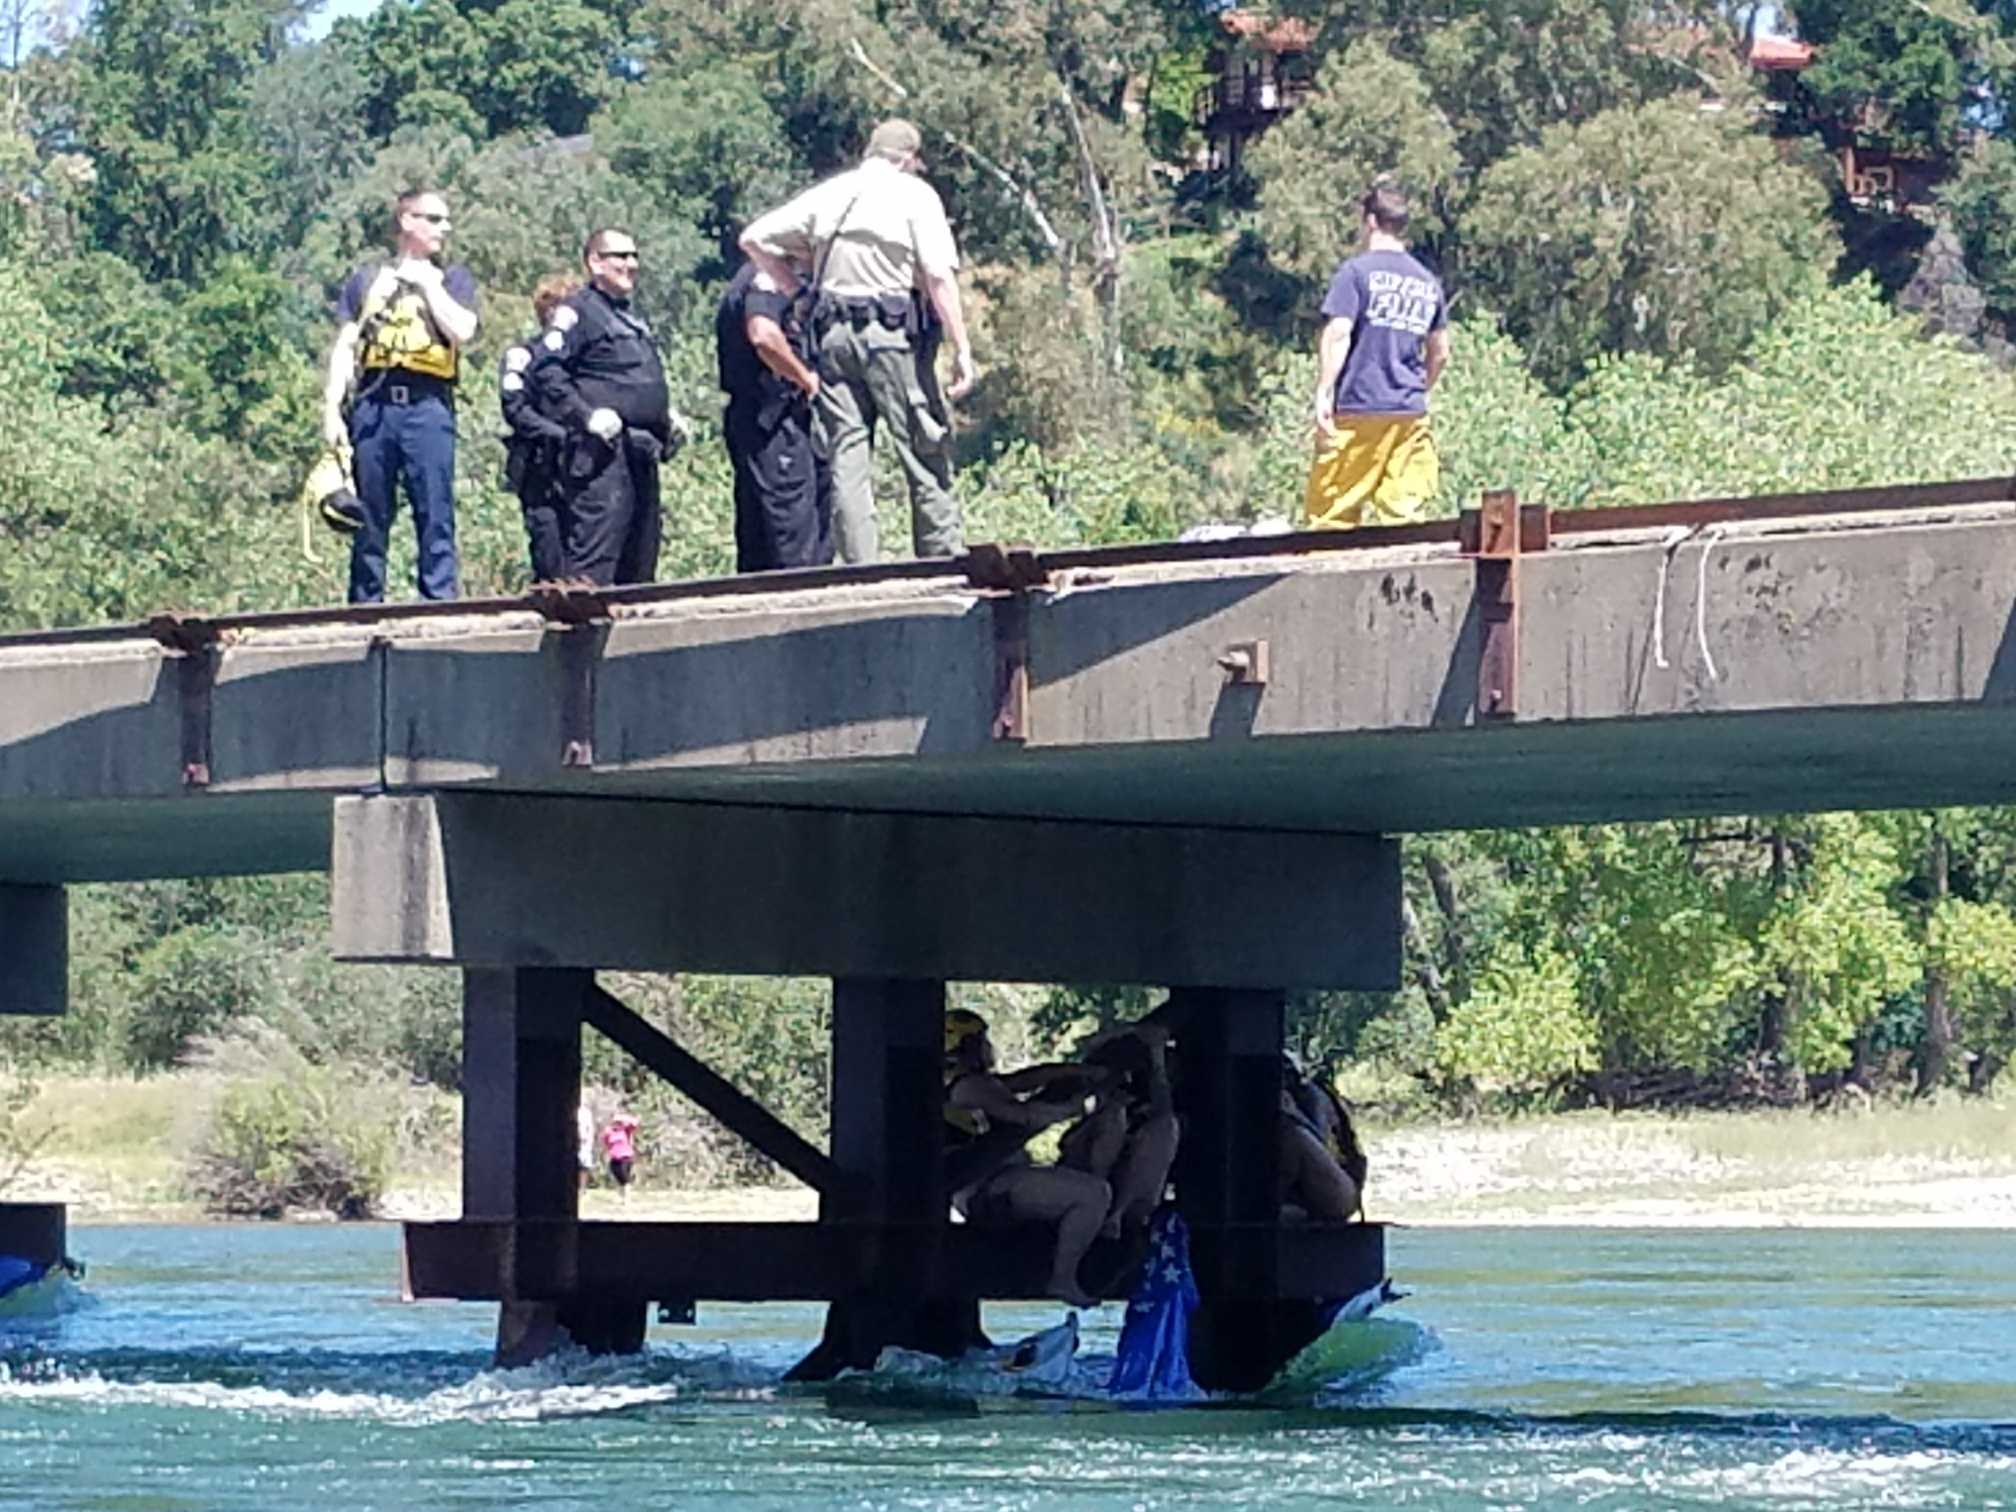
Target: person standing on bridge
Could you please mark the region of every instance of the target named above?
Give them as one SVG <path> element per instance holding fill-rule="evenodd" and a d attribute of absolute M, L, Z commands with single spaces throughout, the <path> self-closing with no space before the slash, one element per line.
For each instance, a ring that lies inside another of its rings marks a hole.
<path fill-rule="evenodd" d="M 526 527 L 533 582 L 556 582 L 564 574 L 564 512 L 556 475 L 560 452 L 569 435 L 564 427 L 541 411 L 529 377 L 540 337 L 561 302 L 578 291 L 582 281 L 570 273 L 551 273 L 538 280 L 531 299 L 537 330 L 506 348 L 500 361 L 499 392 L 505 431 L 507 481 L 519 498 Z"/>
<path fill-rule="evenodd" d="M 737 272 L 717 308 L 716 335 L 719 382 L 729 399 L 723 416 L 723 435 L 734 472 L 734 510 L 738 573 L 821 566 L 833 559 L 831 469 L 815 434 L 813 407 L 821 387 L 817 371 L 807 363 L 811 355 L 803 300 L 787 296 L 751 262 Z"/>
<path fill-rule="evenodd" d="M 439 262 L 451 223 L 444 198 L 430 191 L 410 188 L 395 201 L 396 247 L 393 260 L 359 267 L 345 283 L 338 301 L 339 330 L 327 362 L 323 425 L 325 442 L 334 448 L 347 440 L 353 450 L 356 490 L 365 516 L 353 539 L 347 599 L 353 603 L 383 600 L 386 558 L 397 485 L 402 478 L 417 530 L 419 592 L 427 599 L 452 599 L 459 593 L 454 506 L 455 392 L 461 353 L 478 329 L 478 287 L 467 267 Z"/>
<path fill-rule="evenodd" d="M 832 458 L 836 544 L 842 561 L 859 564 L 879 560 L 879 539 L 871 486 L 872 440 L 878 424 L 886 427 L 906 474 L 912 513 L 913 546 L 918 557 L 951 557 L 963 550 L 960 515 L 951 480 L 951 427 L 948 405 L 973 389 L 976 373 L 957 281 L 958 251 L 938 193 L 922 179 L 921 133 L 907 120 L 885 120 L 874 129 L 861 165 L 823 181 L 750 223 L 740 240 L 743 250 L 780 291 L 794 295 L 800 287 L 799 267 L 815 269 L 813 319 L 819 377 L 816 410 Z M 952 386 L 940 391 L 935 358 L 942 337 L 950 340 L 953 352 Z"/>
<path fill-rule="evenodd" d="M 1359 251 L 1339 265 L 1320 310 L 1326 319 L 1318 340 L 1319 370 L 1314 401 L 1316 453 L 1304 500 L 1309 524 L 1317 529 L 1403 523 L 1416 519 L 1439 489 L 1439 464 L 1428 420 L 1428 395 L 1449 360 L 1445 294 L 1437 278 L 1408 252 L 1403 238 L 1410 217 L 1407 201 L 1397 188 L 1378 184 L 1362 199 Z"/>
<path fill-rule="evenodd" d="M 641 259 L 636 239 L 626 231 L 614 227 L 595 230 L 583 246 L 588 285 L 556 307 L 532 365 L 532 382 L 542 413 L 565 429 L 557 471 L 565 521 L 563 576 L 597 586 L 651 582 L 655 573 L 661 534 L 659 463 L 686 431 L 672 408 L 664 368 L 651 328 L 632 305 Z"/>

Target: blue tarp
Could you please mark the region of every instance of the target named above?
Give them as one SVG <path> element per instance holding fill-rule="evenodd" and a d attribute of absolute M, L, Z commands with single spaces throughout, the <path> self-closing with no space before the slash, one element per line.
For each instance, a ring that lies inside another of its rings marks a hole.
<path fill-rule="evenodd" d="M 19 1256 L 0 1254 L 0 1300 L 13 1292 L 41 1280 L 50 1268 L 46 1265 L 29 1261 Z"/>
<path fill-rule="evenodd" d="M 1190 1262 L 1187 1224 L 1173 1207 L 1163 1207 L 1150 1220 L 1148 1254 L 1129 1303 L 1107 1389 L 1112 1394 L 1148 1400 L 1195 1400 L 1205 1395 L 1190 1377 L 1187 1352 L 1189 1316 L 1200 1300 Z"/>

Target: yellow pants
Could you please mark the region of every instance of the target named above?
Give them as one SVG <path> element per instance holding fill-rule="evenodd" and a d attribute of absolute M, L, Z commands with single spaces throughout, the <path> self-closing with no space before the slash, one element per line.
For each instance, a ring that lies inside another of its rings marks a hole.
<path fill-rule="evenodd" d="M 1335 436 L 1320 439 L 1306 491 L 1306 510 L 1310 527 L 1348 529 L 1365 524 L 1380 525 L 1409 523 L 1418 519 L 1439 490 L 1439 464 L 1427 416 L 1337 418 Z"/>

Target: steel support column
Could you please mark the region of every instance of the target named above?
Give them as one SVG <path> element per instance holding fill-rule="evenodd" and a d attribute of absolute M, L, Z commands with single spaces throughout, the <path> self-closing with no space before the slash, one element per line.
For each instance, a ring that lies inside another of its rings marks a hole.
<path fill-rule="evenodd" d="M 67 892 L 62 885 L 0 884 L 0 1015 L 60 1015 L 67 1009 L 68 929 Z"/>
<path fill-rule="evenodd" d="M 1252 1225 L 1241 1244 L 1214 1246 L 1195 1255 L 1200 1303 L 1192 1319 L 1190 1351 L 1193 1375 L 1206 1388 L 1248 1391 L 1262 1387 L 1286 1361 L 1322 1331 L 1318 1305 L 1279 1297 L 1280 1115 L 1285 992 L 1189 988 L 1171 992 L 1170 1014 L 1178 1036 L 1182 1141 L 1174 1174 L 1178 1204 L 1191 1226 L 1205 1231 L 1228 1225 Z"/>
<path fill-rule="evenodd" d="M 578 1217 L 577 1109 L 580 1095 L 582 1014 L 594 975 L 582 969 L 470 969 L 464 973 L 463 1212 L 468 1219 L 573 1220 Z M 552 1351 L 566 1337 L 595 1353 L 634 1352 L 642 1347 L 648 1298 L 577 1298 L 560 1304 L 507 1297 L 501 1305 L 497 1350 L 500 1365 L 524 1364 Z"/>
<path fill-rule="evenodd" d="M 942 1179 L 944 983 L 930 980 L 844 978 L 834 980 L 830 1101 L 832 1158 L 845 1184 L 821 1195 L 821 1222 L 922 1223 L 932 1237 L 921 1246 L 912 1238 L 876 1257 L 874 1286 L 830 1304 L 823 1340 L 791 1373 L 793 1379 L 826 1379 L 844 1368 L 870 1368 L 884 1346 L 895 1345 L 953 1356 L 984 1340 L 977 1300 L 930 1295 L 929 1282 L 945 1232 L 948 1202 Z"/>

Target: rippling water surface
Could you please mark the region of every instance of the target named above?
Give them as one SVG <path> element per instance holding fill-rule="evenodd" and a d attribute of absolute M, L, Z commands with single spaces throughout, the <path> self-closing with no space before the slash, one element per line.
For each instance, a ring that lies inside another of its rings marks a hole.
<path fill-rule="evenodd" d="M 128 1512 L 234 1509 L 741 1507 L 1310 1507 L 1344 1501 L 1414 1508 L 2016 1508 L 2016 1234 L 1975 1232 L 1415 1230 L 1392 1234 L 1393 1274 L 1417 1294 L 1369 1323 L 1342 1326 L 1269 1398 L 1173 1409 L 1120 1407 L 1095 1391 L 1120 1318 L 1114 1306 L 1089 1321 L 1078 1391 L 1042 1399 L 935 1392 L 925 1383 L 870 1378 L 821 1389 L 781 1386 L 778 1376 L 817 1336 L 819 1310 L 796 1305 L 702 1307 L 699 1328 L 655 1328 L 641 1360 L 566 1360 L 512 1373 L 487 1369 L 492 1308 L 393 1301 L 397 1237 L 390 1227 L 85 1227 L 72 1247 L 92 1264 L 85 1305 L 52 1322 L 0 1321 L 0 1507 Z M 988 1313 L 997 1339 L 1055 1323 L 1056 1311 L 1016 1306 Z"/>

